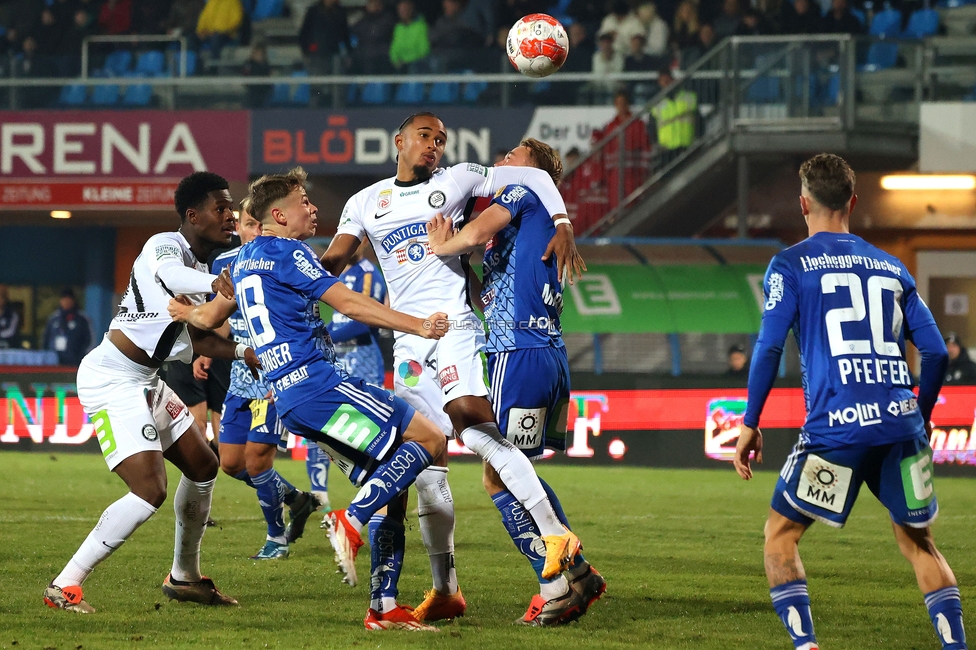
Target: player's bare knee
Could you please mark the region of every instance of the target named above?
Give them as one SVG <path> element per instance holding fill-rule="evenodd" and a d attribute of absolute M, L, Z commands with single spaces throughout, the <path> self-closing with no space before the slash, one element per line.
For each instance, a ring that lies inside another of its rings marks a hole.
<path fill-rule="evenodd" d="M 234 477 L 240 474 L 240 472 L 246 469 L 245 465 L 238 462 L 227 462 L 221 457 L 220 469 L 229 476 Z"/>
<path fill-rule="evenodd" d="M 208 455 L 202 455 L 196 459 L 192 466 L 187 468 L 183 472 L 184 476 L 188 479 L 195 482 L 204 482 L 212 480 L 216 478 L 219 468 L 219 464 L 215 454 L 211 453 Z"/>
<path fill-rule="evenodd" d="M 150 479 L 137 485 L 129 487 L 131 492 L 157 509 L 160 508 L 165 501 L 167 496 L 167 486 L 165 478 L 161 480 Z"/>

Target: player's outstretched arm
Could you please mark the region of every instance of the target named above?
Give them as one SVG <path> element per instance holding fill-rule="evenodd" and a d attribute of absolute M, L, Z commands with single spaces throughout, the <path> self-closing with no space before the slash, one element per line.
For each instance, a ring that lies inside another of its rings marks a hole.
<path fill-rule="evenodd" d="M 214 330 L 221 326 L 237 309 L 236 302 L 219 293 L 212 301 L 199 305 L 193 305 L 184 295 L 170 300 L 168 310 L 173 320 L 186 323 L 200 330 Z"/>
<path fill-rule="evenodd" d="M 503 207 L 496 204 L 489 207 L 463 228 L 455 233 L 452 222 L 439 213 L 427 224 L 428 240 L 432 251 L 437 255 L 443 257 L 450 257 L 468 253 L 486 244 L 511 221 L 511 213 Z"/>
<path fill-rule="evenodd" d="M 361 240 L 354 236 L 349 234 L 337 234 L 332 240 L 329 247 L 321 257 L 320 262 L 327 271 L 333 275 L 339 276 L 348 264 L 353 255 L 361 244 Z"/>
<path fill-rule="evenodd" d="M 187 328 L 190 335 L 194 353 L 207 357 L 234 360 L 244 360 L 254 378 L 259 378 L 258 371 L 261 367 L 261 363 L 253 349 L 225 338 L 212 331 L 199 329 L 189 324 Z"/>
<path fill-rule="evenodd" d="M 390 329 L 431 339 L 439 339 L 447 333 L 449 326 L 446 313 L 438 312 L 425 319 L 418 318 L 394 310 L 360 293 L 352 291 L 342 283 L 337 282 L 321 295 L 320 300 L 350 318 L 370 326 Z"/>

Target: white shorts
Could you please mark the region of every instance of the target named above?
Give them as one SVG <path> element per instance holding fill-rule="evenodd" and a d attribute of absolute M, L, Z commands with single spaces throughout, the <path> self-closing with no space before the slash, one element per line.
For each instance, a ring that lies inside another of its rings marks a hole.
<path fill-rule="evenodd" d="M 77 377 L 78 398 L 94 427 L 103 455 L 110 471 L 127 458 L 143 451 L 165 451 L 187 431 L 194 421 L 186 406 L 158 376 L 156 370 L 142 366 L 128 359 L 106 338 L 81 361 Z"/>
<path fill-rule="evenodd" d="M 468 327 L 453 327 L 442 339 L 435 341 L 411 335 L 399 336 L 394 349 L 394 392 L 437 425 L 449 437 L 453 437 L 453 428 L 450 419 L 444 411 L 444 406 L 458 397 L 473 396 L 480 397 L 489 395 L 486 379 L 485 338 L 482 323 L 475 318 Z"/>

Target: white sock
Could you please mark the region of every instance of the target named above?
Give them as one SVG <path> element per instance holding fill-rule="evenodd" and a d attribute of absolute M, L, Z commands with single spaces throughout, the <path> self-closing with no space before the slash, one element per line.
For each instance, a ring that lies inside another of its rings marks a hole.
<path fill-rule="evenodd" d="M 393 610 L 397 607 L 396 599 L 392 597 L 381 597 L 379 600 L 379 609 L 375 611 L 377 611 L 380 613 L 385 613 L 389 612 Z"/>
<path fill-rule="evenodd" d="M 540 595 L 548 601 L 564 596 L 567 592 L 569 588 L 568 582 L 564 576 L 560 575 L 558 578 L 550 582 L 540 583 Z"/>
<path fill-rule="evenodd" d="M 418 475 L 414 485 L 418 496 L 418 515 L 422 537 L 429 556 L 434 589 L 439 593 L 449 595 L 459 591 L 454 563 L 454 539 L 455 515 L 453 498 L 447 478 L 448 467 L 430 466 Z"/>
<path fill-rule="evenodd" d="M 209 516 L 215 479 L 206 482 L 196 483 L 182 476 L 174 497 L 174 509 L 176 516 L 176 524 L 174 558 L 171 575 L 174 580 L 185 582 L 198 582 L 201 578 L 199 557 L 201 544 Z"/>
<path fill-rule="evenodd" d="M 82 584 L 96 566 L 108 557 L 130 537 L 134 531 L 151 517 L 158 510 L 141 498 L 130 492 L 104 510 L 98 522 L 63 570 L 53 582 L 56 586 L 64 587 Z"/>
<path fill-rule="evenodd" d="M 564 534 L 566 530 L 557 517 L 539 480 L 533 465 L 523 453 L 502 436 L 495 422 L 488 422 L 465 429 L 460 435 L 464 444 L 492 466 L 498 474 L 506 487 L 531 515 L 543 537 Z"/>

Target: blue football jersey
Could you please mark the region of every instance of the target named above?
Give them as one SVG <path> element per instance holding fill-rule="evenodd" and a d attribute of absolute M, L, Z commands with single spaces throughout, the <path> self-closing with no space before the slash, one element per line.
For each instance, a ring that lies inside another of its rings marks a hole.
<path fill-rule="evenodd" d="M 244 362 L 239 360 L 234 360 L 231 365 L 231 371 L 228 392 L 233 395 L 246 399 L 264 399 L 270 389 L 263 372 L 259 370 L 259 378 L 255 379 Z M 231 338 L 236 342 L 253 348 L 252 342 L 239 308 L 228 320 L 231 331 Z M 241 247 L 236 247 L 225 252 L 215 258 L 211 266 L 211 272 L 218 275 L 236 259 Z"/>
<path fill-rule="evenodd" d="M 765 303 L 761 332 L 750 375 L 749 403 L 744 423 L 756 427 L 766 394 L 755 386 L 755 376 L 770 375 L 769 368 L 756 367 L 770 362 L 761 349 L 782 344 L 788 330 L 792 329 L 799 345 L 807 417 L 803 428 L 811 442 L 842 446 L 872 446 L 917 438 L 924 430 L 923 415 L 913 392 L 914 380 L 905 357 L 905 342 L 917 335 L 931 338 L 939 334 L 932 314 L 918 295 L 915 282 L 901 261 L 851 234 L 821 232 L 774 256 L 764 279 Z"/>
<path fill-rule="evenodd" d="M 242 247 L 232 267 L 232 275 L 237 303 L 240 308 L 245 326 L 272 390 L 280 414 L 335 387 L 341 380 L 341 374 L 335 367 L 335 356 L 331 340 L 319 313 L 319 297 L 339 280 L 324 269 L 310 247 L 299 240 L 262 235 Z"/>
<path fill-rule="evenodd" d="M 384 370 L 383 357 L 379 345 L 379 328 L 371 328 L 336 311 L 328 325 L 328 329 L 334 343 L 339 366 L 349 375 L 362 378 L 371 383 L 382 386 L 384 379 Z M 339 280 L 351 290 L 368 296 L 380 303 L 385 303 L 387 290 L 385 280 L 370 260 L 363 259 L 351 266 L 339 276 Z"/>
<path fill-rule="evenodd" d="M 557 273 L 557 261 L 553 255 L 543 263 L 542 258 L 555 230 L 551 217 L 533 192 L 522 185 L 508 185 L 497 192 L 492 202 L 505 208 L 511 213 L 511 222 L 494 236 L 487 246 L 484 258 L 484 277 L 482 293 L 487 339 L 486 351 L 490 353 L 520 349 L 563 346 L 559 319 L 562 309 L 563 299 Z"/>

